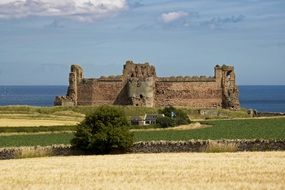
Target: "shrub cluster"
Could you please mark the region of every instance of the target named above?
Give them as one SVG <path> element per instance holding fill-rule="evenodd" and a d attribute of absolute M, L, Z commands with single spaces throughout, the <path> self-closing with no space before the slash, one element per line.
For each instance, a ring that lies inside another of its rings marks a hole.
<path fill-rule="evenodd" d="M 170 106 L 171 107 L 165 107 L 164 109 L 160 110 L 159 109 L 159 113 L 164 114 L 165 117 L 160 117 L 157 119 L 157 123 L 159 127 L 163 128 L 172 127 L 180 125 L 190 124 L 190 120 L 187 114 L 187 113 L 180 109 L 178 109 L 174 107 Z"/>
<path fill-rule="evenodd" d="M 87 115 L 84 121 L 77 126 L 77 130 L 74 137 L 71 142 L 72 146 L 79 149 L 89 153 L 103 154 L 110 153 L 116 151 L 124 151 L 130 147 L 133 143 L 133 134 L 129 132 L 129 124 L 127 119 L 124 113 L 116 108 L 107 106 L 102 106 L 97 109 L 91 114 Z"/>

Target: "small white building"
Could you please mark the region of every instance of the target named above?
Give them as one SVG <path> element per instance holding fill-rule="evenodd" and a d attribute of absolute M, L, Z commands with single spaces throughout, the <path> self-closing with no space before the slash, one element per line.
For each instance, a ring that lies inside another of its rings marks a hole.
<path fill-rule="evenodd" d="M 162 117 L 164 117 L 164 114 L 146 114 L 143 116 L 132 116 L 131 119 L 131 124 L 134 125 L 141 125 L 139 126 L 145 125 L 156 124 L 157 118 Z"/>

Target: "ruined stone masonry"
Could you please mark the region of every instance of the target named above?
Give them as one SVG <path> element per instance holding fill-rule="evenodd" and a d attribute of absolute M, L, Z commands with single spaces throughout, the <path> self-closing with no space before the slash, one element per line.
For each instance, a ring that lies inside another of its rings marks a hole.
<path fill-rule="evenodd" d="M 155 67 L 147 63 L 141 64 L 136 64 L 131 61 L 127 61 L 124 67 L 122 76 L 115 76 L 103 77 L 92 79 L 83 78 L 83 69 L 78 65 L 72 65 L 69 77 L 69 86 L 66 96 L 59 96 L 55 98 L 54 104 L 58 106 L 96 105 L 127 105 L 153 107 L 171 106 L 187 106 L 195 108 L 221 108 L 240 109 L 239 98 L 239 93 L 236 84 L 234 69 L 233 67 L 224 65 L 215 67 L 215 73 L 214 77 L 207 77 L 203 76 L 199 77 L 160 77 L 156 76 Z"/>

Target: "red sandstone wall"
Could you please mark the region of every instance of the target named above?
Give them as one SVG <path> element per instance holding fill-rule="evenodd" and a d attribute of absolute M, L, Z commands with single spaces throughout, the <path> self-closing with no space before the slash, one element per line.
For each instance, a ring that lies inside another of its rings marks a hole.
<path fill-rule="evenodd" d="M 220 107 L 222 102 L 222 92 L 221 85 L 216 82 L 169 82 L 157 81 L 155 85 L 156 86 L 155 93 L 155 106 L 157 107 L 170 105 L 181 106 L 188 106 L 201 108 L 206 107 Z"/>
<path fill-rule="evenodd" d="M 208 107 L 220 107 L 222 102 L 222 91 L 221 84 L 214 82 L 191 82 L 187 81 L 182 82 L 156 81 L 155 85 L 154 96 L 154 106 L 158 107 L 163 106 L 171 105 L 178 106 L 187 106 L 199 108 Z M 129 103 L 126 86 L 123 81 L 97 81 L 89 81 L 86 83 L 80 83 L 78 86 L 78 105 L 108 105 L 113 104 L 128 105 Z"/>
<path fill-rule="evenodd" d="M 77 86 L 77 105 L 90 105 L 92 101 L 92 85 L 90 84 L 81 84 Z"/>
<path fill-rule="evenodd" d="M 85 84 L 83 83 L 78 85 L 78 105 L 93 105 L 122 104 L 126 104 L 126 96 L 127 98 L 126 92 L 123 81 L 92 81 Z"/>

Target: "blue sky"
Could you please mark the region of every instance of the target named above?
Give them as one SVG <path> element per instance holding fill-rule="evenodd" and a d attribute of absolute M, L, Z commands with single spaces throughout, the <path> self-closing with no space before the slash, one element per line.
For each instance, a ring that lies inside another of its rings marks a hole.
<path fill-rule="evenodd" d="M 285 0 L 141 0 L 10 0 L 0 0 L 0 85 L 64 85 L 68 83 L 68 72 L 71 64 L 79 64 L 84 68 L 86 77 L 98 77 L 102 75 L 121 75 L 123 65 L 126 60 L 132 60 L 136 62 L 148 62 L 156 66 L 158 76 L 191 75 L 213 75 L 213 69 L 216 64 L 234 65 L 236 70 L 238 84 L 285 84 Z"/>

